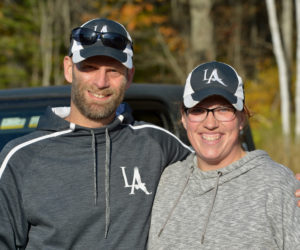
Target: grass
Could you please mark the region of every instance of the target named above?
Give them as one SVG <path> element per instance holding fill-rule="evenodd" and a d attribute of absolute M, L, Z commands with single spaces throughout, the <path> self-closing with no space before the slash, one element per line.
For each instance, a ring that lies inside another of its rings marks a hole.
<path fill-rule="evenodd" d="M 257 149 L 262 149 L 266 151 L 274 161 L 278 162 L 284 165 L 289 168 L 295 173 L 300 173 L 300 145 L 293 142 L 289 143 L 287 147 L 284 146 L 284 138 L 280 130 L 276 127 L 262 128 L 256 128 L 252 129 L 255 144 Z"/>

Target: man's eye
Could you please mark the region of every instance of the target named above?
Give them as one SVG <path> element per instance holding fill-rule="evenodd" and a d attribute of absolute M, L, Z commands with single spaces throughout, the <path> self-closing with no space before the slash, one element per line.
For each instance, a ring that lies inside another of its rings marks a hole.
<path fill-rule="evenodd" d="M 116 69 L 111 69 L 107 71 L 108 74 L 112 76 L 117 76 L 121 75 L 121 72 Z"/>
<path fill-rule="evenodd" d="M 80 70 L 85 71 L 90 71 L 95 69 L 95 67 L 91 65 L 81 65 Z"/>

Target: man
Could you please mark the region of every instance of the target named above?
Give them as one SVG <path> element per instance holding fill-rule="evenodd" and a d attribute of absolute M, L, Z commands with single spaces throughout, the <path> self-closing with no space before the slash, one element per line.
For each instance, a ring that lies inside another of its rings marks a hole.
<path fill-rule="evenodd" d="M 126 114 L 116 116 L 116 111 L 123 98 L 125 90 L 129 87 L 134 74 L 132 40 L 125 28 L 119 23 L 105 19 L 94 19 L 73 30 L 71 36 L 70 54 L 64 58 L 65 79 L 72 84 L 70 108 L 48 109 L 44 117 L 40 119 L 38 129 L 33 133 L 9 142 L 0 155 L 0 249 L 145 249 L 149 227 L 151 209 L 157 184 L 164 167 L 172 163 L 185 158 L 190 152 L 189 148 L 180 142 L 175 136 L 160 128 L 149 124 L 133 122 L 129 124 L 126 120 Z"/>

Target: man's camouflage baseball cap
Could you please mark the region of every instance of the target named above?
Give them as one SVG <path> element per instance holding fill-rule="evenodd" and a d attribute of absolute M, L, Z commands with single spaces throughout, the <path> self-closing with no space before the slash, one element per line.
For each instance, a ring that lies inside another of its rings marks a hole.
<path fill-rule="evenodd" d="M 129 34 L 123 25 L 115 21 L 103 18 L 97 18 L 89 21 L 77 28 L 73 29 L 70 38 L 71 42 L 69 50 L 69 56 L 71 56 L 74 63 L 78 63 L 90 57 L 97 56 L 107 56 L 115 59 L 122 63 L 126 67 L 130 69 L 133 67 L 133 60 L 132 62 L 133 54 L 132 39 Z"/>

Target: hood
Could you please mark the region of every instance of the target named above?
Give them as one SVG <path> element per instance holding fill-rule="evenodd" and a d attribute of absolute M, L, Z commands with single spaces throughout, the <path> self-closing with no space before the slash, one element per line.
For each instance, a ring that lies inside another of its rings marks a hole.
<path fill-rule="evenodd" d="M 260 165 L 259 161 L 256 160 L 259 158 L 268 158 L 269 160 L 269 155 L 265 151 L 259 150 L 255 150 L 247 153 L 244 157 L 237 161 L 223 168 L 215 170 L 207 171 L 203 171 L 197 167 L 197 160 L 196 155 L 190 156 L 189 163 L 193 171 L 193 175 L 191 178 L 192 180 L 197 182 L 199 188 L 197 191 L 198 194 L 202 194 L 207 192 L 211 190 L 215 187 L 215 181 L 217 176 L 221 174 L 221 177 L 218 184 L 219 186 L 227 182 L 228 182 L 237 177 Z"/>
<path fill-rule="evenodd" d="M 59 131 L 69 129 L 71 128 L 74 131 L 90 131 L 91 129 L 74 124 L 67 121 L 64 119 L 70 114 L 70 107 L 57 107 L 53 108 L 49 107 L 46 110 L 44 115 L 40 117 L 37 129 L 39 130 L 52 131 Z M 134 120 L 130 112 L 124 111 L 124 113 L 118 113 L 114 121 L 106 126 L 98 128 L 93 129 L 96 134 L 103 132 L 107 129 L 110 131 L 114 130 L 121 124 L 133 124 Z"/>

